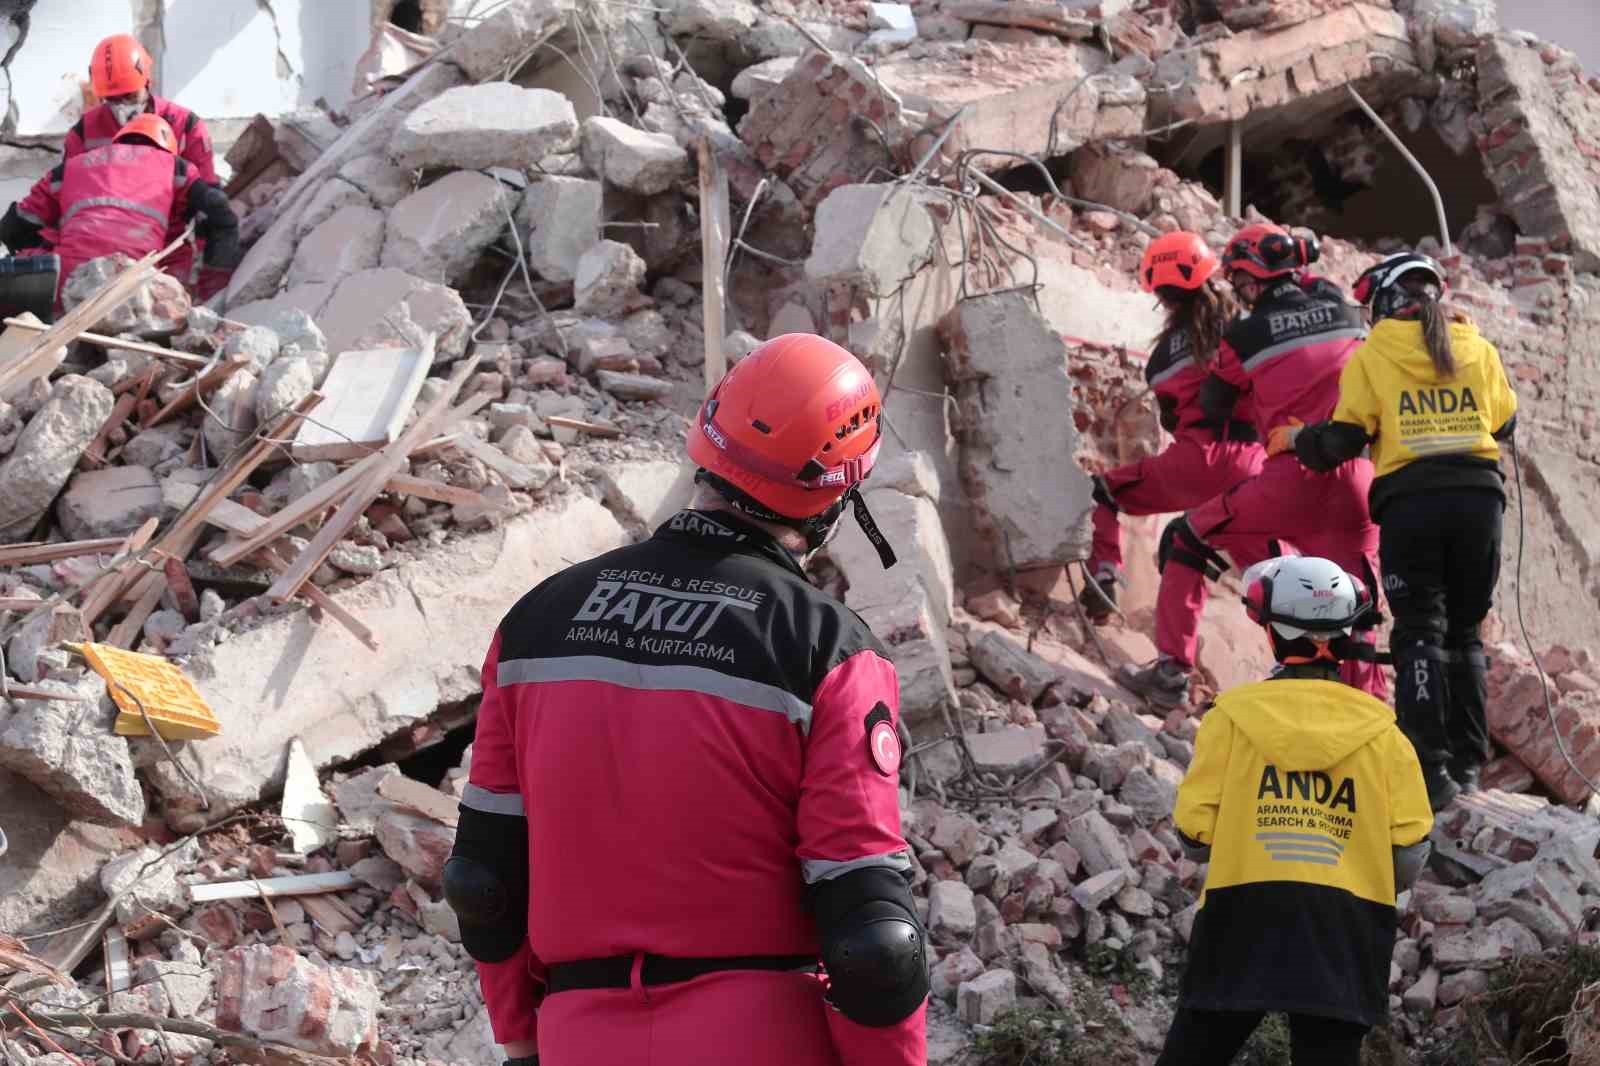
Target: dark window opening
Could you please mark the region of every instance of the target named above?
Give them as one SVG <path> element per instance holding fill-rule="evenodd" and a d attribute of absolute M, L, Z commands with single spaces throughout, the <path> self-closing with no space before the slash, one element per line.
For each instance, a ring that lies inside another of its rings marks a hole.
<path fill-rule="evenodd" d="M 397 0 L 392 9 L 389 16 L 389 21 L 398 27 L 407 31 L 421 34 L 426 32 L 423 27 L 423 13 L 420 0 Z"/>

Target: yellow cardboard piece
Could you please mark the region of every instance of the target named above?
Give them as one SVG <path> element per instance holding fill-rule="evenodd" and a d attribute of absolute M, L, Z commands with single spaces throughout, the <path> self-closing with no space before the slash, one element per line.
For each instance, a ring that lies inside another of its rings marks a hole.
<path fill-rule="evenodd" d="M 119 710 L 113 731 L 119 736 L 149 736 L 149 731 L 140 712 L 140 703 L 162 738 L 169 740 L 201 739 L 220 734 L 221 726 L 207 703 L 181 668 L 162 657 L 128 651 L 107 644 L 85 643 L 68 646 L 84 656 L 94 670 L 106 681 L 111 695 Z"/>

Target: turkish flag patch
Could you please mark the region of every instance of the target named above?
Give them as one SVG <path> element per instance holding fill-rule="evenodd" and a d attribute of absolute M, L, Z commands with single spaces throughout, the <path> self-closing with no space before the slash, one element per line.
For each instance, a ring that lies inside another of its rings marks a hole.
<path fill-rule="evenodd" d="M 875 769 L 883 776 L 893 776 L 898 769 L 902 755 L 901 743 L 890 712 L 884 703 L 878 702 L 865 718 L 866 737 L 869 757 Z"/>

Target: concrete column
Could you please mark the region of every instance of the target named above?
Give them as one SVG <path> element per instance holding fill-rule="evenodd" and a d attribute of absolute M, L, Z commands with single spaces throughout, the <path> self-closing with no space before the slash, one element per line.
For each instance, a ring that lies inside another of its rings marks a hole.
<path fill-rule="evenodd" d="M 1242 122 L 1236 119 L 1230 122 L 1225 157 L 1225 188 L 1226 210 L 1229 217 L 1237 218 L 1242 215 Z"/>

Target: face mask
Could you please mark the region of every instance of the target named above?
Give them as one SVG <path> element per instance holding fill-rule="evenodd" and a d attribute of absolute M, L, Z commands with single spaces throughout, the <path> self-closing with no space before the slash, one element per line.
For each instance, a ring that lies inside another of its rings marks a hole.
<path fill-rule="evenodd" d="M 120 129 L 128 123 L 143 110 L 143 104 L 139 102 L 118 102 L 107 104 Z"/>

